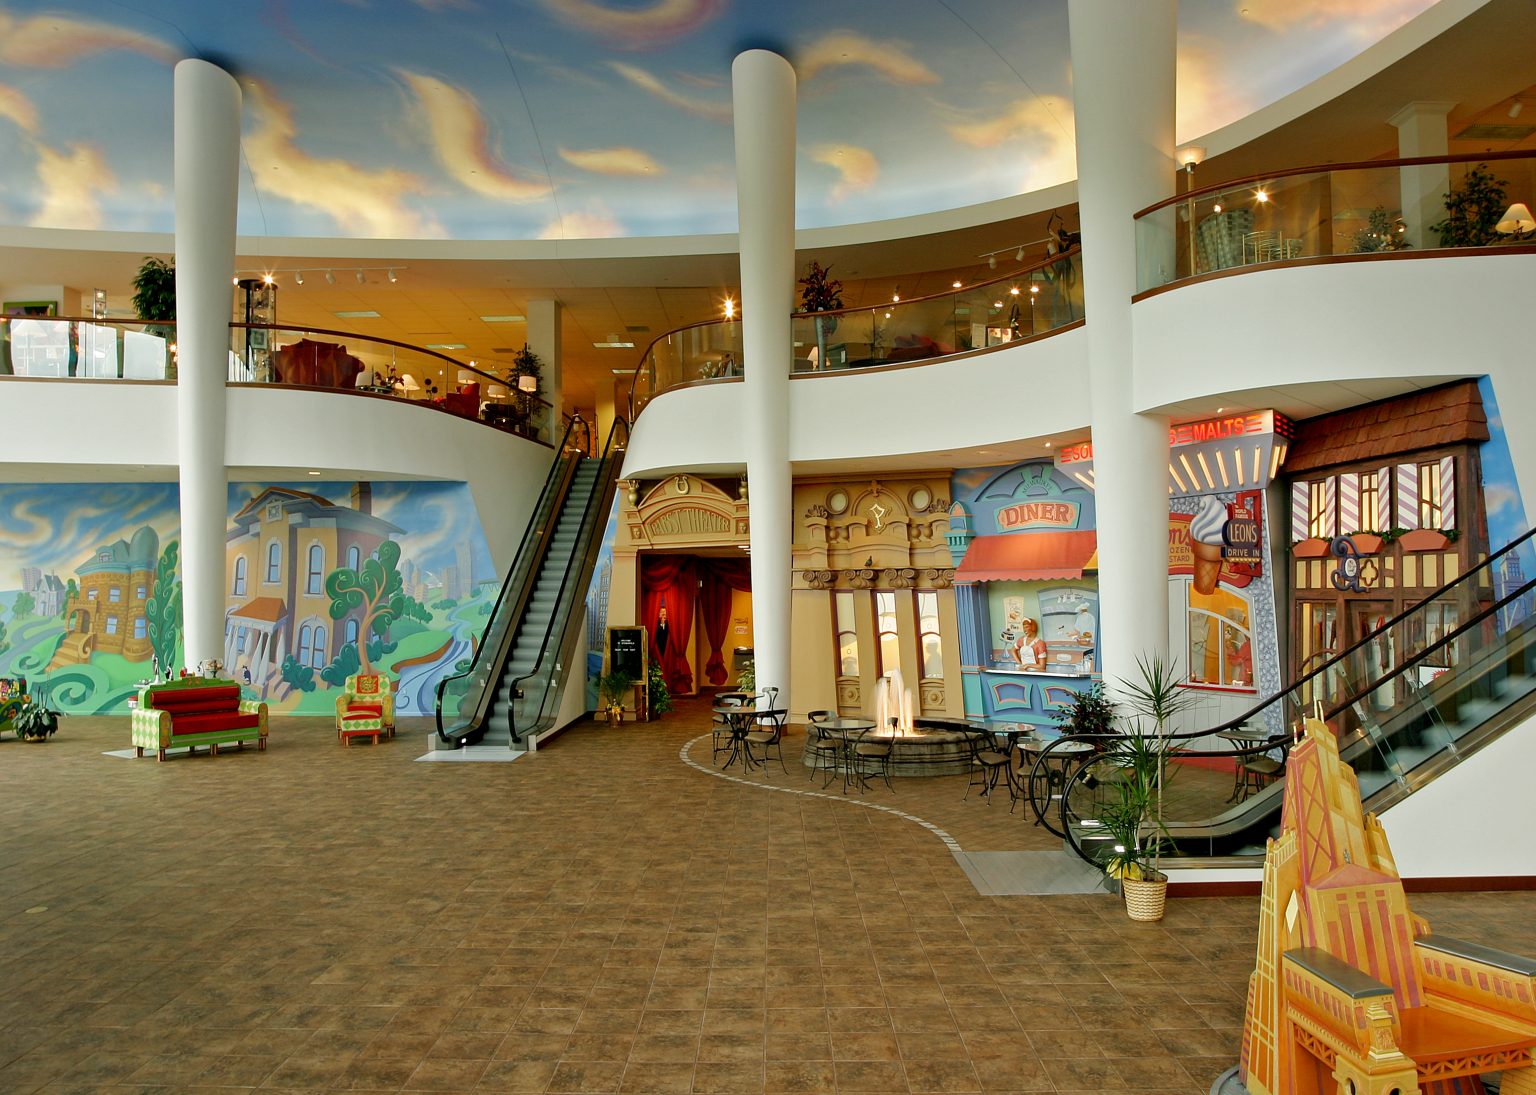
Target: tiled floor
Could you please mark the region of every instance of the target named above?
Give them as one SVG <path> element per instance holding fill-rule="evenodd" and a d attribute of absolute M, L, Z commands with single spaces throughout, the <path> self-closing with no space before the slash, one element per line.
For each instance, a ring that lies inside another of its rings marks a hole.
<path fill-rule="evenodd" d="M 1256 902 L 1250 899 L 1175 900 L 1162 925 L 1132 925 L 1111 896 L 980 897 L 945 845 L 926 829 L 886 813 L 719 780 L 682 764 L 678 748 L 708 726 L 698 705 L 646 726 L 581 726 L 517 765 L 417 765 L 426 736 L 412 732 L 382 746 L 341 749 L 325 722 L 278 719 L 269 750 L 157 762 L 102 756 L 126 740 L 126 719 L 68 718 L 48 745 L 0 744 L 0 1092 L 100 1090 L 318 1090 L 568 1092 L 871 1092 L 1137 1090 L 1202 1092 L 1235 1055 Z M 960 781 L 903 781 L 885 801 L 944 826 L 969 852 L 1050 848 L 1051 841 L 1000 804 L 961 801 Z M 1414 907 L 1447 933 L 1536 953 L 1536 896 L 1503 894 L 1417 897 Z"/>

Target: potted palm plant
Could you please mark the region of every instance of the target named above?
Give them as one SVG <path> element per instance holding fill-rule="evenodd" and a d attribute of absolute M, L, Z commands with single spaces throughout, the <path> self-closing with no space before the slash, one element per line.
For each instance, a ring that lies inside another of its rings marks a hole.
<path fill-rule="evenodd" d="M 43 703 L 29 699 L 15 715 L 12 724 L 17 735 L 22 741 L 44 742 L 56 732 L 61 713 L 48 707 Z"/>
<path fill-rule="evenodd" d="M 1098 819 L 1107 838 L 1099 862 L 1106 875 L 1119 883 L 1130 919 L 1141 921 L 1161 920 L 1166 902 L 1167 878 L 1159 869 L 1161 855 L 1166 849 L 1166 830 L 1159 816 L 1166 755 L 1162 741 L 1137 722 L 1133 731 L 1117 739 L 1101 762 L 1101 769 L 1114 773 L 1107 783 L 1108 801 L 1100 810 Z"/>

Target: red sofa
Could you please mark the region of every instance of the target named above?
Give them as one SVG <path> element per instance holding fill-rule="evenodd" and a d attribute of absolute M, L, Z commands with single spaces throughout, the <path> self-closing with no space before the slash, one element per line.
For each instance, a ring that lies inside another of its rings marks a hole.
<path fill-rule="evenodd" d="M 268 731 L 267 705 L 263 702 L 241 699 L 240 685 L 232 681 L 196 677 L 146 687 L 140 691 L 138 708 L 131 715 L 132 743 L 138 756 L 143 756 L 146 749 L 154 749 L 160 761 L 166 760 L 166 749 L 186 747 L 193 753 L 198 746 L 208 746 L 212 755 L 218 755 L 220 745 L 233 744 L 241 748 L 246 741 L 256 741 L 259 750 L 266 750 Z"/>

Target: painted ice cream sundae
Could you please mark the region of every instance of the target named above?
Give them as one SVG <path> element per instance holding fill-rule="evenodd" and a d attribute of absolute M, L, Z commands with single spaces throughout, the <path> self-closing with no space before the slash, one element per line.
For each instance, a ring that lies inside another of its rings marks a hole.
<path fill-rule="evenodd" d="M 1227 519 L 1227 508 L 1215 497 L 1205 496 L 1189 527 L 1189 535 L 1193 557 L 1193 586 L 1196 592 L 1208 594 L 1215 592 L 1222 564 L 1223 532 Z"/>

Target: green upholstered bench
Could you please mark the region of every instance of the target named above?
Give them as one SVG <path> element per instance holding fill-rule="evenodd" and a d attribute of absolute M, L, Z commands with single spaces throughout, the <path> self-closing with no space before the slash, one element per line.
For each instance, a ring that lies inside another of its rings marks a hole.
<path fill-rule="evenodd" d="M 194 753 L 197 747 L 206 746 L 215 757 L 221 746 L 231 744 L 241 747 L 248 741 L 255 742 L 260 750 L 266 750 L 268 731 L 267 705 L 262 701 L 242 700 L 239 683 L 213 678 L 184 678 L 176 681 L 148 686 L 140 691 L 137 709 L 131 713 L 132 743 L 138 756 L 143 756 L 146 749 L 155 750 L 160 761 L 166 760 L 166 749 L 185 747 Z"/>

